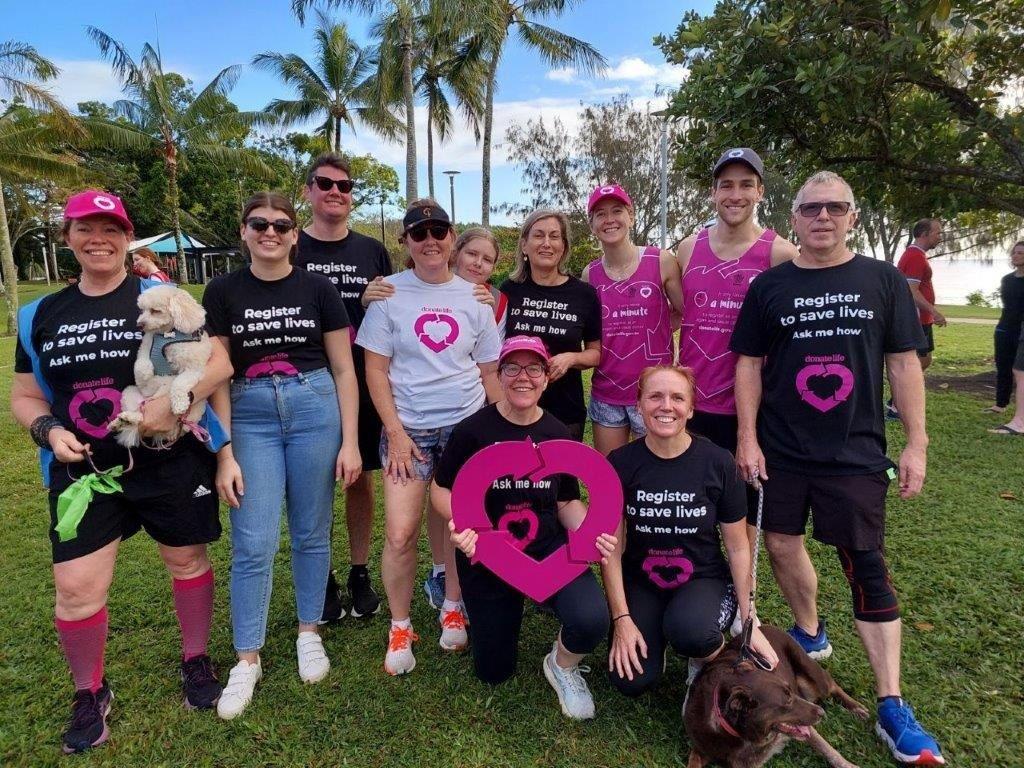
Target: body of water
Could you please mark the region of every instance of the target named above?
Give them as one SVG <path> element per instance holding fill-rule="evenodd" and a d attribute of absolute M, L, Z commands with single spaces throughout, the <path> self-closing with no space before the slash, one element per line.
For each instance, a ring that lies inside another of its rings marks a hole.
<path fill-rule="evenodd" d="M 982 291 L 986 296 L 998 291 L 1001 278 L 1012 270 L 1007 255 L 994 257 L 991 261 L 977 259 L 941 257 L 929 260 L 933 270 L 933 282 L 936 293 L 937 303 L 942 304 L 965 305 L 967 295 L 977 290 Z M 998 299 L 992 305 L 998 306 Z"/>

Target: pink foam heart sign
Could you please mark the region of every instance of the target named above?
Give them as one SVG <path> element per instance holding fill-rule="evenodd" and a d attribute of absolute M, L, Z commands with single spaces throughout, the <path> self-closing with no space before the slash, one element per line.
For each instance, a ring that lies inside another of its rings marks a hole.
<path fill-rule="evenodd" d="M 499 442 L 481 449 L 467 461 L 457 475 L 452 490 L 452 515 L 457 532 L 471 527 L 480 532 L 473 561 L 481 563 L 508 584 L 539 603 L 545 601 L 587 569 L 589 563 L 601 560 L 595 539 L 602 533 L 614 534 L 622 518 L 623 496 L 621 485 L 612 467 L 599 452 L 579 442 L 568 440 L 545 441 L 538 445 L 528 438 L 522 441 Z M 517 480 L 529 479 L 532 483 L 550 475 L 565 474 L 578 478 L 588 489 L 590 503 L 586 516 L 578 529 L 567 533 L 567 542 L 542 560 L 535 560 L 529 556 L 507 527 L 494 529 L 484 506 L 485 496 L 493 481 L 510 475 Z"/>
<path fill-rule="evenodd" d="M 796 386 L 802 399 L 816 409 L 823 413 L 830 411 L 841 403 L 846 401 L 852 392 L 855 378 L 849 368 L 839 363 L 815 363 L 806 366 L 797 373 Z M 823 391 L 830 391 L 826 396 L 818 393 Z"/>
<path fill-rule="evenodd" d="M 457 340 L 460 331 L 458 321 L 448 313 L 428 312 L 419 316 L 414 325 L 414 331 L 422 344 L 435 353 L 439 353 L 453 344 Z"/>

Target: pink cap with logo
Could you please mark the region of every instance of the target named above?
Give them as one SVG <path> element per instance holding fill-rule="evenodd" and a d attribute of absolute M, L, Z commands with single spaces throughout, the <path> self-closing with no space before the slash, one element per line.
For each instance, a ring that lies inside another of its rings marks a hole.
<path fill-rule="evenodd" d="M 123 204 L 120 198 L 112 194 L 99 190 L 86 190 L 69 197 L 64 210 L 64 220 L 80 219 L 92 216 L 102 215 L 110 217 L 118 221 L 129 231 L 133 231 L 134 227 L 126 212 Z"/>
<path fill-rule="evenodd" d="M 537 355 L 546 362 L 551 358 L 543 341 L 538 337 L 523 335 L 518 335 L 506 339 L 501 348 L 499 358 L 499 363 L 503 361 L 508 355 L 518 351 L 524 351 L 531 352 Z"/>
<path fill-rule="evenodd" d="M 587 208 L 588 215 L 592 212 L 594 208 L 598 203 L 607 198 L 613 198 L 631 207 L 633 206 L 630 196 L 622 187 L 617 184 L 610 184 L 596 187 L 589 196 Z"/>

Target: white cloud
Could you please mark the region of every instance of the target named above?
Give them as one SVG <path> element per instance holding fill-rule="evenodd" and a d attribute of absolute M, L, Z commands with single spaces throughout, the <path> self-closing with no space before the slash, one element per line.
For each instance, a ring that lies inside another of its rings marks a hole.
<path fill-rule="evenodd" d="M 567 83 L 575 82 L 577 78 L 577 73 L 574 67 L 564 67 L 550 70 L 545 75 L 546 79 L 558 82 Z"/>
<path fill-rule="evenodd" d="M 606 79 L 613 80 L 646 80 L 656 75 L 658 70 L 653 66 L 642 59 L 637 57 L 628 57 L 623 59 L 615 66 L 604 72 L 603 75 Z"/>
<path fill-rule="evenodd" d="M 549 70 L 544 77 L 551 81 L 582 86 L 585 90 L 585 95 L 591 98 L 602 98 L 626 92 L 632 95 L 651 96 L 674 88 L 684 81 L 688 71 L 683 67 L 663 62 L 651 62 L 637 56 L 628 56 L 620 59 L 613 65 L 607 68 L 591 79 L 582 79 L 577 71 L 570 66 Z"/>
<path fill-rule="evenodd" d="M 94 60 L 58 60 L 54 62 L 60 70 L 59 76 L 47 85 L 57 98 L 72 110 L 78 102 L 97 101 L 109 103 L 122 97 L 121 87 L 111 70 L 110 65 L 102 61 Z"/>

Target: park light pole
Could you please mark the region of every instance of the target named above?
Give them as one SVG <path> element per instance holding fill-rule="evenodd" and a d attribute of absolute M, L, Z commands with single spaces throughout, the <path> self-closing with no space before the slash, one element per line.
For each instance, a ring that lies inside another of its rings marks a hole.
<path fill-rule="evenodd" d="M 668 120 L 669 112 L 667 108 L 650 113 L 654 116 L 661 118 L 660 147 L 660 246 L 663 250 L 667 248 L 668 237 L 667 224 L 667 190 L 668 138 Z"/>
<path fill-rule="evenodd" d="M 450 187 L 450 197 L 451 219 L 453 226 L 456 220 L 455 207 L 454 179 L 456 175 L 460 174 L 460 171 L 456 170 L 446 170 L 442 172 L 449 177 Z"/>

